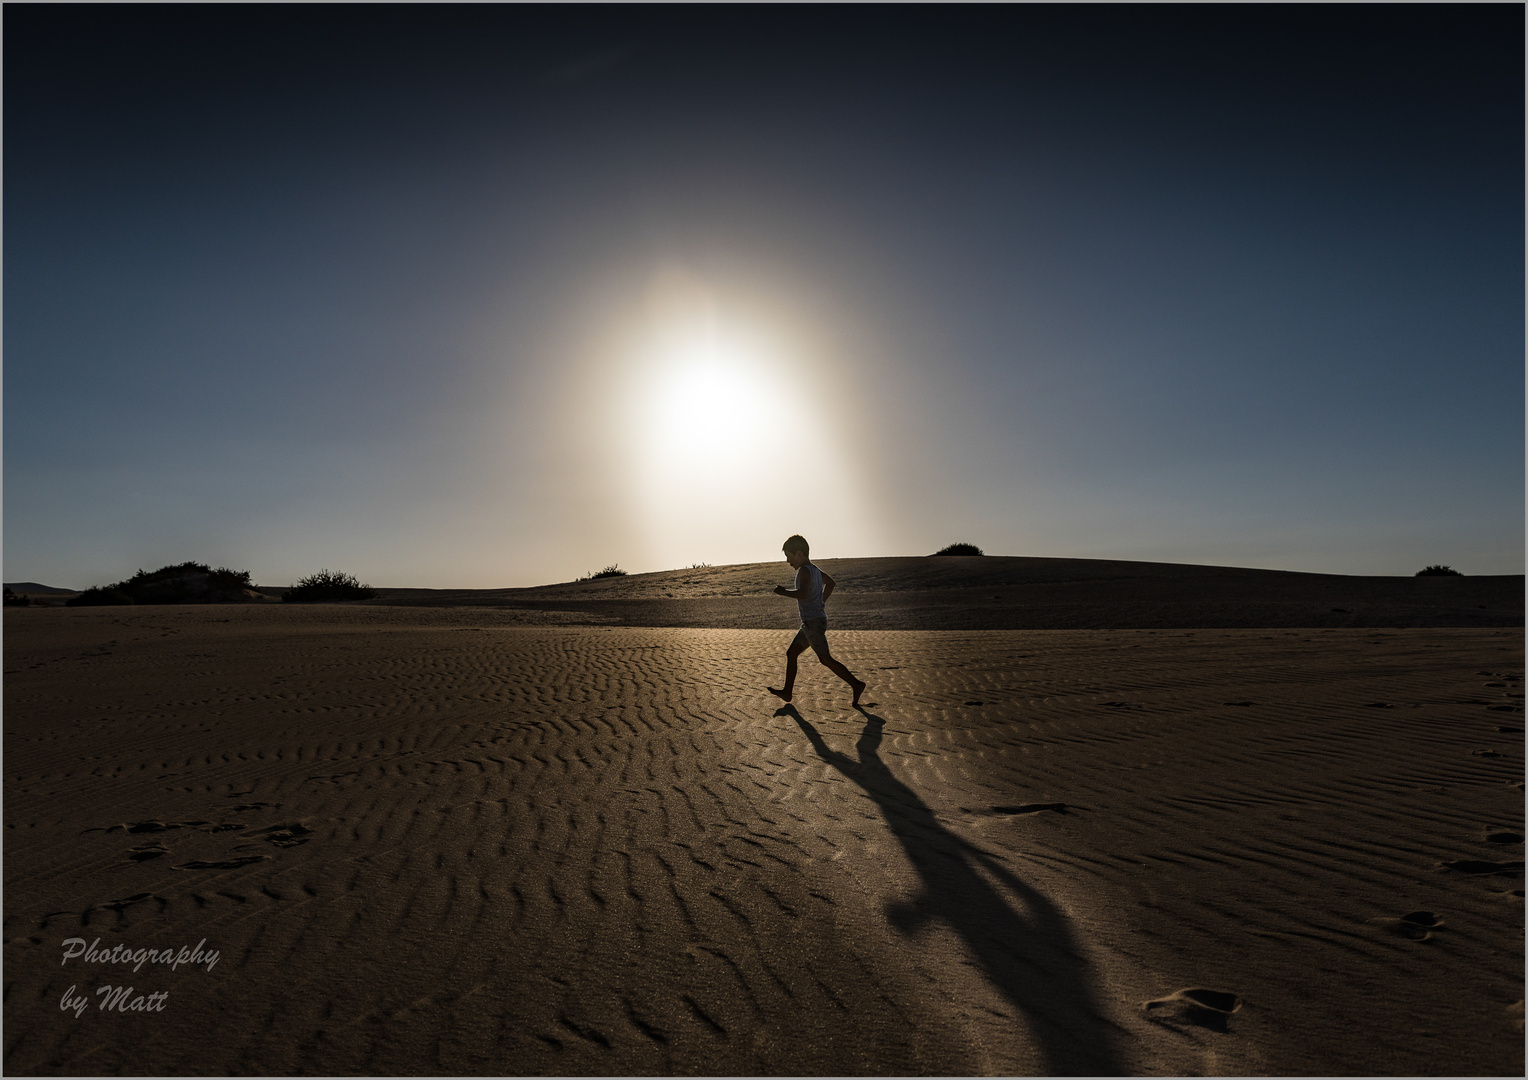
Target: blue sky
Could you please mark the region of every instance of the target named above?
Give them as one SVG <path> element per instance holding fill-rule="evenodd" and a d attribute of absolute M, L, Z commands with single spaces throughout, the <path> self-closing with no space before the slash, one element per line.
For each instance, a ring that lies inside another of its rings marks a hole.
<path fill-rule="evenodd" d="M 1523 12 L 1519 6 L 1031 7 L 48 7 L 6 9 L 4 577 L 81 587 L 190 558 L 238 567 L 275 586 L 325 566 L 383 585 L 497 587 L 565 580 L 615 561 L 634 572 L 775 558 L 784 535 L 806 533 L 819 557 L 922 554 L 961 539 L 997 554 L 1160 560 L 1359 574 L 1407 574 L 1436 561 L 1473 573 L 1523 572 Z"/>

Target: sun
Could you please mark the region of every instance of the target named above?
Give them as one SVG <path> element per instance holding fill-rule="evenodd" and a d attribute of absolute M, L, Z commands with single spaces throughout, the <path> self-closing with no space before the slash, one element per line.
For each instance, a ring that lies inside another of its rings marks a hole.
<path fill-rule="evenodd" d="M 645 547 L 631 562 L 669 569 L 702 561 L 717 565 L 773 558 L 783 537 L 807 528 L 823 542 L 848 543 L 867 533 L 864 508 L 833 406 L 833 364 L 793 312 L 766 299 L 713 287 L 694 275 L 660 274 L 641 305 L 611 336 L 604 401 L 598 431 L 586 428 L 612 468 L 613 487 Z"/>
<path fill-rule="evenodd" d="M 732 551 L 752 551 L 738 542 L 744 536 L 773 536 L 797 478 L 792 458 L 807 446 L 802 436 L 816 405 L 796 392 L 795 358 L 763 327 L 711 305 L 696 304 L 665 311 L 653 321 L 629 360 L 623 450 L 631 495 L 655 551 L 694 552 L 691 560 L 724 561 Z"/>
<path fill-rule="evenodd" d="M 709 322 L 672 333 L 654 350 L 652 368 L 646 384 L 644 415 L 647 441 L 658 468 L 672 476 L 712 475 L 742 470 L 750 473 L 765 465 L 772 435 L 793 427 L 792 402 L 779 372 L 771 369 L 770 357 L 744 334 Z"/>

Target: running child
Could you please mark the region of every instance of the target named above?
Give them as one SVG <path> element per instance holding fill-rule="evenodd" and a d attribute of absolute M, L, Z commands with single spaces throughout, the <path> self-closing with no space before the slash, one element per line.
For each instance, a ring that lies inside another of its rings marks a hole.
<path fill-rule="evenodd" d="M 788 538 L 783 546 L 786 561 L 796 572 L 793 589 L 775 586 L 775 594 L 797 600 L 802 626 L 787 649 L 785 679 L 783 689 L 768 687 L 770 693 L 786 702 L 792 701 L 794 683 L 797 675 L 797 657 L 810 645 L 822 664 L 853 688 L 853 705 L 859 705 L 861 695 L 867 684 L 854 676 L 846 666 L 832 657 L 825 637 L 827 626 L 825 603 L 836 586 L 834 580 L 809 561 L 809 544 L 799 533 Z"/>

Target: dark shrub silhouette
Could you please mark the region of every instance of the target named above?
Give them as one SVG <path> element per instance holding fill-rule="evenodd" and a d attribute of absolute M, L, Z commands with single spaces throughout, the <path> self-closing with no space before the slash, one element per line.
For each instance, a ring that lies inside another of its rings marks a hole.
<path fill-rule="evenodd" d="M 4 606 L 30 606 L 32 601 L 30 596 L 16 593 L 6 585 L 3 590 L 3 600 Z"/>
<path fill-rule="evenodd" d="M 189 561 L 179 564 L 166 566 L 152 572 L 138 571 L 133 577 L 109 586 L 91 588 L 66 603 L 70 606 L 94 606 L 116 604 L 168 604 L 248 601 L 256 598 L 252 590 L 249 570 L 237 571 L 224 567 L 214 569 L 207 564 Z"/>
<path fill-rule="evenodd" d="M 598 571 L 584 576 L 575 580 L 580 582 L 598 579 L 627 576 L 627 571 L 620 569 L 617 564 L 612 564 Z"/>
<path fill-rule="evenodd" d="M 285 602 L 324 602 L 369 599 L 377 595 L 376 590 L 360 582 L 352 575 L 322 569 L 317 573 L 303 578 L 294 586 L 288 589 L 283 598 Z"/>
<path fill-rule="evenodd" d="M 1422 570 L 1418 571 L 1414 576 L 1463 576 L 1460 572 L 1444 564 L 1434 564 L 1426 567 Z"/>
<path fill-rule="evenodd" d="M 981 556 L 985 553 L 978 547 L 972 544 L 962 542 L 949 545 L 933 554 L 935 556 Z"/>
<path fill-rule="evenodd" d="M 138 571 L 132 578 L 109 587 L 125 593 L 138 604 L 204 602 L 209 601 L 246 599 L 246 590 L 251 589 L 250 573 L 222 567 L 215 569 L 203 563 L 188 561 L 181 564 L 164 567 L 153 572 Z"/>

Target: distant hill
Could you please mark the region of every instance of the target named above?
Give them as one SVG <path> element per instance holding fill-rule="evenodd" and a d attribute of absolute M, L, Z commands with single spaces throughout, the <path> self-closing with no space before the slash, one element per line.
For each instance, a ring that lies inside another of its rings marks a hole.
<path fill-rule="evenodd" d="M 827 606 L 832 626 L 841 629 L 1055 629 L 1132 628 L 1521 627 L 1525 621 L 1523 575 L 1439 577 L 1358 576 L 1134 561 L 986 556 L 818 559 L 839 586 Z M 516 589 L 440 590 L 385 588 L 368 604 L 502 608 L 582 614 L 591 622 L 646 626 L 788 628 L 797 622 L 794 602 L 771 594 L 774 584 L 789 584 L 792 572 L 782 561 L 678 570 Z"/>
<path fill-rule="evenodd" d="M 13 582 L 4 583 L 3 587 L 8 588 L 14 593 L 29 595 L 72 595 L 79 590 L 53 587 L 33 582 Z"/>

